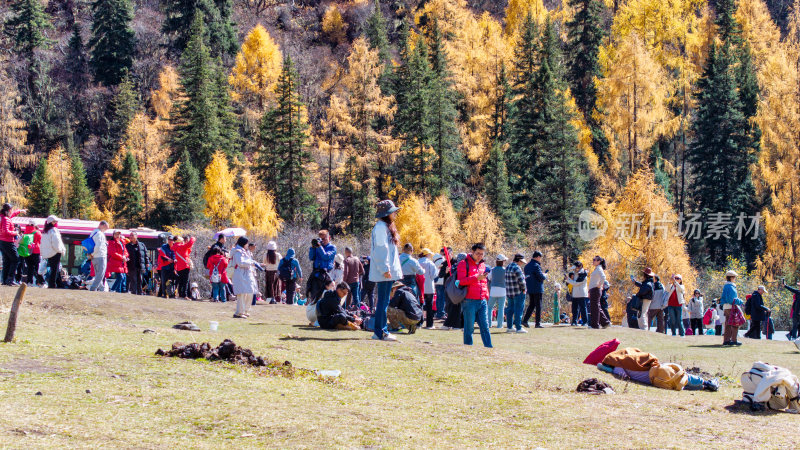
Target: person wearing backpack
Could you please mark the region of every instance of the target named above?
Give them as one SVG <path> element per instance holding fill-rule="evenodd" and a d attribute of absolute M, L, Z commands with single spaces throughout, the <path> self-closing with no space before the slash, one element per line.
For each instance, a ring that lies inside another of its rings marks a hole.
<path fill-rule="evenodd" d="M 298 261 L 295 257 L 295 250 L 292 248 L 288 248 L 286 254 L 280 261 L 278 265 L 278 275 L 285 289 L 286 295 L 286 304 L 294 304 L 294 295 L 298 285 L 302 279 L 302 270 Z"/>
<path fill-rule="evenodd" d="M 108 246 L 105 234 L 109 227 L 108 222 L 103 220 L 84 242 L 83 244 L 87 251 L 87 255 L 91 260 L 95 275 L 92 283 L 89 288 L 90 291 L 95 291 L 102 290 L 106 272 L 108 251 Z M 91 248 L 85 247 L 90 244 Z"/>
<path fill-rule="evenodd" d="M 738 340 L 738 330 L 740 325 L 735 325 L 731 324 L 733 315 L 736 314 L 736 319 L 740 315 L 740 311 L 734 311 L 734 307 L 738 309 L 743 303 L 738 297 L 735 281 L 738 275 L 733 270 L 729 270 L 726 274 L 726 282 L 723 287 L 722 294 L 718 303 L 723 307 L 724 317 L 723 346 L 738 346 L 742 345 Z"/>
<path fill-rule="evenodd" d="M 751 317 L 751 326 L 747 333 L 743 336 L 753 339 L 761 339 L 761 333 L 762 329 L 761 324 L 766 320 L 767 314 L 770 310 L 764 305 L 763 295 L 768 293 L 764 285 L 758 286 L 757 290 L 752 293 L 748 301 L 749 307 L 749 311 L 745 310 Z"/>
<path fill-rule="evenodd" d="M 210 250 L 211 252 L 206 266 L 209 271 L 209 277 L 212 287 L 212 291 L 211 298 L 212 302 L 221 302 L 223 303 L 227 301 L 226 294 L 226 286 L 229 282 L 227 274 L 228 260 L 219 247 L 212 246 Z"/>
<path fill-rule="evenodd" d="M 492 348 L 491 336 L 489 326 L 487 310 L 488 309 L 487 300 L 489 296 L 488 283 L 488 273 L 484 263 L 485 247 L 484 243 L 477 243 L 472 246 L 472 252 L 462 261 L 458 265 L 456 270 L 459 287 L 467 287 L 466 295 L 462 303 L 462 310 L 464 318 L 463 341 L 465 345 L 473 345 L 474 324 L 477 319 L 483 344 L 487 348 Z"/>

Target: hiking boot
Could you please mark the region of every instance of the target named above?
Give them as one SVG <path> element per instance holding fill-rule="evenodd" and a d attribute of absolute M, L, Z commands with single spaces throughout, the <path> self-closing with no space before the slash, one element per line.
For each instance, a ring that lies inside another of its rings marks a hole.
<path fill-rule="evenodd" d="M 529 332 L 523 328 L 521 328 L 517 330 L 516 329 L 516 333 L 520 333 L 524 334 Z"/>
<path fill-rule="evenodd" d="M 709 391 L 714 392 L 718 391 L 719 387 L 719 380 L 715 378 L 710 380 L 705 380 L 703 383 L 703 387 L 704 389 Z"/>

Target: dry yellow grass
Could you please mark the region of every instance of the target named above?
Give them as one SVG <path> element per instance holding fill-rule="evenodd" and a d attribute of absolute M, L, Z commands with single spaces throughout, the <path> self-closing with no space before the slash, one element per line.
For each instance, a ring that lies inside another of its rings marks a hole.
<path fill-rule="evenodd" d="M 493 332 L 494 350 L 461 346 L 461 333 L 421 330 L 413 336 L 399 335 L 400 343 L 373 342 L 365 332 L 331 332 L 306 327 L 302 306 L 256 306 L 249 321 L 231 318 L 233 304 L 214 304 L 113 294 L 29 289 L 17 330 L 17 342 L 0 346 L 0 447 L 113 447 L 162 448 L 180 445 L 201 448 L 236 447 L 320 447 L 560 448 L 617 447 L 640 448 L 743 447 L 792 448 L 797 446 L 797 415 L 753 413 L 726 410 L 742 394 L 737 379 L 757 359 L 784 366 L 800 374 L 800 354 L 790 342 L 748 342 L 741 348 L 718 348 L 719 337 L 675 338 L 617 328 L 606 330 L 548 328 L 523 335 Z M 655 353 L 659 358 L 727 375 L 719 393 L 666 391 L 619 381 L 580 362 L 597 344 L 612 338 Z M 252 368 L 153 356 L 156 348 L 167 348 L 174 342 L 208 341 L 215 345 L 227 337 L 261 355 L 293 362 L 298 367 L 342 370 L 340 380 L 332 385 L 311 380 L 261 376 Z M 609 396 L 589 396 L 573 392 L 579 381 L 593 376 L 609 382 L 619 393 Z M 218 333 L 171 330 L 171 324 L 190 319 L 206 330 L 210 319 L 221 322 Z M 4 323 L 14 290 L 0 287 L 0 318 Z M 142 333 L 148 327 L 157 333 Z"/>

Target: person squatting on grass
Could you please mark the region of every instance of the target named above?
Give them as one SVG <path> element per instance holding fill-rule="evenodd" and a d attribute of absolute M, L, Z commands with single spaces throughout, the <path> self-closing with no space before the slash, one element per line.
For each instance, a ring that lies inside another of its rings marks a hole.
<path fill-rule="evenodd" d="M 377 284 L 377 302 L 375 310 L 374 331 L 373 339 L 391 341 L 396 341 L 395 337 L 388 333 L 387 326 L 387 309 L 389 304 L 392 286 L 394 282 L 402 278 L 402 270 L 397 247 L 399 236 L 395 222 L 399 208 L 390 200 L 382 200 L 377 205 L 376 217 L 377 221 L 371 233 L 370 269 L 369 280 Z"/>
<path fill-rule="evenodd" d="M 342 306 L 342 302 L 348 295 L 350 288 L 347 283 L 341 282 L 333 289 L 333 282 L 328 286 L 330 289 L 324 292 L 321 299 L 317 302 L 317 320 L 321 328 L 326 329 L 351 330 L 358 330 L 361 321 L 353 315 L 347 312 Z"/>
<path fill-rule="evenodd" d="M 464 320 L 463 336 L 465 345 L 473 345 L 474 324 L 477 319 L 483 344 L 487 349 L 492 347 L 491 338 L 487 316 L 487 300 L 489 296 L 487 279 L 488 275 L 484 262 L 485 248 L 483 242 L 472 245 L 472 252 L 462 261 L 457 265 L 457 278 L 460 287 L 467 287 L 467 293 L 462 305 Z"/>
<path fill-rule="evenodd" d="M 390 329 L 397 330 L 402 326 L 406 328 L 410 334 L 414 334 L 423 317 L 423 312 L 417 297 L 411 288 L 406 286 L 401 281 L 397 281 L 392 284 L 391 299 L 387 311 L 387 318 Z"/>

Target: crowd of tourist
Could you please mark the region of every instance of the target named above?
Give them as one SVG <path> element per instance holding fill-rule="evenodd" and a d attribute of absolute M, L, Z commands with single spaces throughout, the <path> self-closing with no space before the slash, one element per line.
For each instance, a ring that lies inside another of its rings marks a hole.
<path fill-rule="evenodd" d="M 546 281 L 555 287 L 552 314 L 555 323 L 606 329 L 611 323 L 608 308 L 610 284 L 605 275 L 606 261 L 595 255 L 588 270 L 581 261 L 574 261 L 563 275 L 566 301 L 571 305 L 571 312 L 559 313 L 561 287 L 542 266 L 543 253 L 534 250 L 529 261 L 519 252 L 510 259 L 499 253 L 490 265 L 485 261 L 486 249 L 483 243 L 472 244 L 470 251 L 453 255 L 453 248 L 443 247 L 436 253 L 426 247 L 416 251 L 410 243 L 401 243 L 395 222 L 399 208 L 388 199 L 377 203 L 376 223 L 372 231 L 369 255 L 357 256 L 349 246 L 340 255 L 327 230 L 321 230 L 307 251 L 312 270 L 303 286 L 303 271 L 292 247 L 282 256 L 275 241 L 268 241 L 264 261 L 254 258 L 255 244 L 242 235 L 229 250 L 225 234 L 220 234 L 203 256 L 202 274 L 209 280 L 211 302 L 236 301 L 234 318 L 248 318 L 250 307 L 259 303 L 308 303 L 317 309 L 317 322 L 321 327 L 350 329 L 357 325 L 373 332 L 373 339 L 395 341 L 394 332 L 404 328 L 413 334 L 419 327 L 445 330 L 462 330 L 464 343 L 471 346 L 476 322 L 484 346 L 492 347 L 490 327 L 506 328 L 507 333 L 527 333 L 528 328 L 542 328 L 543 296 Z M 720 297 L 708 303 L 697 288 L 689 296 L 680 274 L 671 274 L 666 287 L 653 269 L 645 268 L 640 280 L 630 277 L 637 293 L 626 299 L 623 326 L 679 336 L 703 334 L 721 335 L 725 346 L 740 346 L 738 329 L 750 320 L 746 337 L 759 339 L 763 333 L 770 339 L 774 329 L 771 312 L 764 304 L 764 285 L 741 300 L 736 287 L 737 273 L 729 271 Z M 200 300 L 196 283 L 190 283 L 190 272 L 195 269 L 192 256 L 196 240 L 193 236 L 168 236 L 151 261 L 151 252 L 134 232 L 114 231 L 110 240 L 105 236 L 110 224 L 102 220 L 82 244 L 88 258 L 83 267 L 86 289 L 143 295 L 149 292 L 164 297 Z M 22 229 L 10 220 L 23 212 L 5 203 L 0 211 L 0 246 L 3 284 L 15 285 L 23 281 L 31 285 L 52 288 L 68 287 L 71 278 L 59 265 L 66 252 L 55 215 L 47 217 L 42 231 L 32 222 Z M 800 326 L 800 289 L 783 284 L 793 294 L 789 339 L 797 339 Z M 263 291 L 257 281 L 263 275 Z"/>

